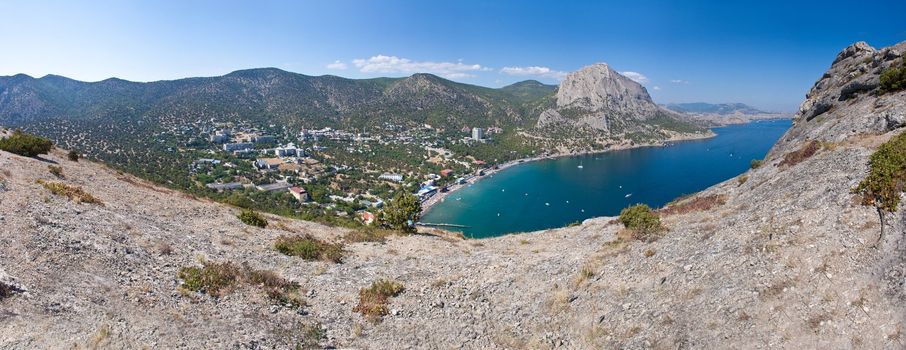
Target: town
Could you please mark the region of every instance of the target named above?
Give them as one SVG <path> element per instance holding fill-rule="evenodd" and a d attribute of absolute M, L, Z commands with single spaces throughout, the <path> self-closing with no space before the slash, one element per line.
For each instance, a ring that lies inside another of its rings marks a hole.
<path fill-rule="evenodd" d="M 454 186 L 461 186 L 495 166 L 497 159 L 489 161 L 455 153 L 450 148 L 465 149 L 494 142 L 494 137 L 504 131 L 498 127 L 461 127 L 458 138 L 441 137 L 435 128 L 427 124 L 411 128 L 385 123 L 377 133 L 369 133 L 367 129 L 351 131 L 329 128 L 311 129 L 303 128 L 295 132 L 282 129 L 264 128 L 225 122 L 212 124 L 206 142 L 194 139 L 191 144 L 207 156 L 193 160 L 189 170 L 196 184 L 225 198 L 237 198 L 236 192 L 258 197 L 263 194 L 278 198 L 291 198 L 296 212 L 319 212 L 331 216 L 351 219 L 369 226 L 375 219 L 376 213 L 398 190 L 416 194 L 422 203 Z"/>

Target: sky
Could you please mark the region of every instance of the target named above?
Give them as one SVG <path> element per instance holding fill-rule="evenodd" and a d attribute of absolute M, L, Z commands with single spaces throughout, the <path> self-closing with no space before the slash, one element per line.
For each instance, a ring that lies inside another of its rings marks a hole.
<path fill-rule="evenodd" d="M 906 1 L 875 0 L 856 7 L 852 2 L 816 1 L 550 1 L 296 1 L 128 1 L 30 1 L 0 0 L 0 76 L 24 73 L 38 78 L 51 73 L 89 82 L 114 77 L 136 81 L 171 80 L 185 77 L 222 75 L 238 69 L 273 67 L 309 75 L 329 74 L 352 78 L 407 76 L 421 71 L 466 83 L 498 88 L 528 78 L 556 85 L 567 73 L 601 61 L 644 85 L 657 103 L 698 102 L 741 102 L 771 111 L 795 111 L 810 87 L 824 73 L 840 50 L 859 40 L 878 48 L 906 40 Z"/>

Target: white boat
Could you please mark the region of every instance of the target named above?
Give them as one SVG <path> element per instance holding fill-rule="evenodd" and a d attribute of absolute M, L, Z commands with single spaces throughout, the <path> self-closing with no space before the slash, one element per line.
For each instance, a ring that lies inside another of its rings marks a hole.
<path fill-rule="evenodd" d="M 584 168 L 583 165 L 578 165 L 577 168 L 582 169 Z"/>
<path fill-rule="evenodd" d="M 631 195 L 632 197 L 632 193 L 628 193 L 630 194 L 626 194 L 625 197 L 625 198 L 629 198 Z"/>

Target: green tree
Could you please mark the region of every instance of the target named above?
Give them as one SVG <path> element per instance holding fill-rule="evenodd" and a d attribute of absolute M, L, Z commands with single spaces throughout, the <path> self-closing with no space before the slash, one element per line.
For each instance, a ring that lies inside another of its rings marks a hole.
<path fill-rule="evenodd" d="M 46 154 L 53 148 L 53 143 L 49 140 L 45 138 L 25 133 L 19 130 L 15 130 L 11 136 L 0 140 L 0 149 L 9 152 L 23 156 L 30 157 L 34 157 L 41 154 Z"/>
<path fill-rule="evenodd" d="M 419 200 L 415 195 L 402 191 L 400 191 L 386 206 L 383 212 L 383 218 L 385 225 L 395 229 L 410 233 L 415 232 L 415 228 L 414 224 L 418 221 L 422 210 Z"/>

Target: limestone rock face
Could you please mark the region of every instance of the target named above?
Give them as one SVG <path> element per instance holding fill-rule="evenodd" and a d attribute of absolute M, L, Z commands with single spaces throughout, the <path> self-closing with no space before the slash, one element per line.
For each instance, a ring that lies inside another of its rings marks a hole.
<path fill-rule="evenodd" d="M 678 135 L 694 136 L 708 134 L 707 130 L 703 129 L 692 120 L 680 114 L 661 107 L 654 103 L 647 91 L 642 85 L 617 72 L 604 63 L 597 63 L 583 68 L 567 75 L 558 88 L 554 107 L 546 110 L 541 113 L 536 124 L 537 128 L 562 127 L 586 133 L 596 133 L 616 142 L 625 140 L 629 134 L 640 135 L 649 140 L 665 140 Z"/>
<path fill-rule="evenodd" d="M 863 42 L 857 42 L 844 49 L 839 53 L 826 73 L 815 83 L 806 96 L 794 118 L 795 124 L 770 152 L 769 157 L 789 152 L 808 140 L 818 140 L 828 142 L 839 142 L 853 136 L 867 134 L 882 134 L 900 127 L 906 122 L 906 107 L 903 102 L 906 97 L 906 91 L 875 96 L 879 85 L 881 72 L 901 62 L 906 51 L 906 42 L 878 50 Z"/>
<path fill-rule="evenodd" d="M 653 114 L 658 108 L 652 101 L 646 89 L 640 84 L 612 70 L 607 64 L 597 63 L 583 68 L 568 75 L 562 82 L 557 94 L 557 108 L 575 108 L 590 112 L 610 111 L 624 113 L 631 113 L 643 117 L 647 117 Z"/>

